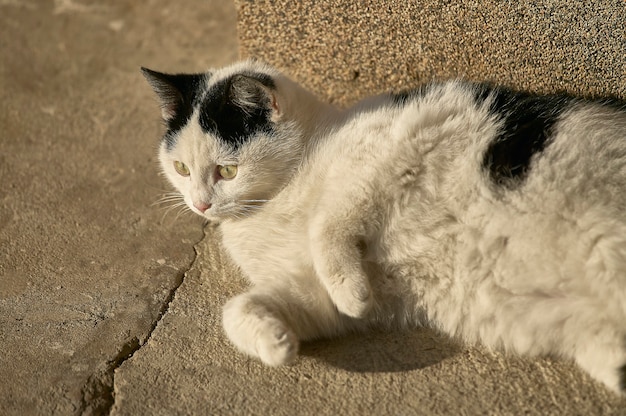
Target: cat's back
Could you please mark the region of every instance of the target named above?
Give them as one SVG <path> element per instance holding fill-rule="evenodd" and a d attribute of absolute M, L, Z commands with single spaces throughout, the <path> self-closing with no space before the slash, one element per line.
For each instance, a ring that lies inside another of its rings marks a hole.
<path fill-rule="evenodd" d="M 625 184 L 626 142 L 626 101 L 614 98 L 587 99 L 566 94 L 537 94 L 509 89 L 505 87 L 454 80 L 446 82 L 428 84 L 416 90 L 380 97 L 356 106 L 355 114 L 339 135 L 343 155 L 362 157 L 359 152 L 372 153 L 374 166 L 378 159 L 391 180 L 388 185 L 405 182 L 408 171 L 422 170 L 421 181 L 435 180 L 432 186 L 440 187 L 447 182 L 452 188 L 448 192 L 461 192 L 458 186 L 474 189 L 479 185 L 482 195 L 497 197 L 517 191 L 525 193 L 539 192 L 541 185 L 549 189 L 548 183 L 566 193 L 583 192 L 606 188 L 612 195 Z"/>

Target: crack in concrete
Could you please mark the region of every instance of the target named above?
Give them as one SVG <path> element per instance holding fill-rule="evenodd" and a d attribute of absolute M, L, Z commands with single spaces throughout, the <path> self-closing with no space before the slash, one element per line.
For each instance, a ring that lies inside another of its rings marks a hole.
<path fill-rule="evenodd" d="M 167 313 L 171 304 L 175 297 L 177 291 L 183 283 L 185 275 L 192 269 L 198 257 L 198 244 L 204 240 L 206 233 L 203 226 L 203 236 L 193 246 L 194 252 L 194 256 L 186 270 L 177 276 L 174 286 L 170 290 L 161 307 L 158 316 L 152 323 L 143 342 L 136 336 L 131 339 L 123 345 L 114 358 L 108 361 L 105 369 L 92 374 L 88 379 L 81 391 L 81 402 L 78 410 L 78 414 L 83 415 L 110 415 L 115 403 L 115 372 L 123 363 L 129 359 L 147 343 L 151 338 L 159 323 Z"/>
<path fill-rule="evenodd" d="M 145 344 L 141 344 L 138 337 L 133 337 L 131 340 L 124 344 L 120 350 L 113 359 L 108 361 L 105 369 L 95 373 L 90 376 L 82 390 L 81 405 L 79 411 L 80 415 L 100 415 L 109 414 L 114 402 L 114 372 L 121 364 L 129 358 Z M 146 339 L 147 342 L 151 334 L 151 331 Z"/>

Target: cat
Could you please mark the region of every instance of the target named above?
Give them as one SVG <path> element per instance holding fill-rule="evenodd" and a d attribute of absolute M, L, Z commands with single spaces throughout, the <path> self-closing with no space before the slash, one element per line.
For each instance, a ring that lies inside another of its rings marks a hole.
<path fill-rule="evenodd" d="M 272 367 L 295 361 L 300 342 L 380 326 L 400 328 L 426 324 L 463 341 L 526 355 L 550 354 L 574 360 L 585 371 L 612 390 L 624 394 L 626 390 L 626 192 L 626 105 L 617 99 L 590 100 L 564 95 L 535 95 L 497 86 L 455 80 L 428 84 L 412 91 L 379 95 L 342 110 L 323 102 L 275 68 L 252 59 L 200 74 L 167 74 L 141 69 L 158 96 L 167 130 L 158 149 L 162 170 L 192 211 L 219 225 L 223 246 L 251 284 L 250 290 L 229 300 L 223 310 L 223 327 L 229 339 L 238 349 Z"/>

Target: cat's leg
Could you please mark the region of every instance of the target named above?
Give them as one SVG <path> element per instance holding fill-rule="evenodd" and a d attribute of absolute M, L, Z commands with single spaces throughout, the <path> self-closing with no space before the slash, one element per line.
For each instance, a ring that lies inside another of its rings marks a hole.
<path fill-rule="evenodd" d="M 590 293 L 596 293 L 595 297 L 589 301 L 588 307 L 577 307 L 570 326 L 571 332 L 579 334 L 575 343 L 575 361 L 591 375 L 612 389 L 626 395 L 626 280 L 623 274 L 626 269 L 626 228 L 622 220 L 618 222 L 609 220 L 604 210 L 593 212 L 591 211 L 579 221 L 587 232 L 582 241 L 591 241 L 590 249 L 585 259 L 585 273 L 589 280 Z"/>
<path fill-rule="evenodd" d="M 247 354 L 258 358 L 267 365 L 274 366 L 292 363 L 296 359 L 300 341 L 340 333 L 343 327 L 340 317 L 328 297 L 311 295 L 311 299 L 305 299 L 306 295 L 296 298 L 287 290 L 270 291 L 253 288 L 252 290 L 230 299 L 223 308 L 223 326 L 228 337 L 239 350 Z"/>
<path fill-rule="evenodd" d="M 363 251 L 365 247 L 365 232 L 361 217 L 365 210 L 361 207 L 350 204 L 337 204 L 336 206 L 321 210 L 321 214 L 313 221 L 309 230 L 311 250 L 315 270 L 325 287 L 338 310 L 349 317 L 360 318 L 364 317 L 373 305 L 373 296 L 368 278 L 362 266 Z M 340 205 L 344 205 L 348 209 L 342 210 Z"/>
<path fill-rule="evenodd" d="M 239 350 L 249 355 L 260 358 L 265 364 L 273 366 L 291 363 L 296 358 L 299 345 L 298 339 L 293 331 L 289 328 L 280 315 L 279 310 L 273 301 L 267 297 L 248 292 L 237 296 L 228 301 L 223 310 L 223 326 L 228 337 Z"/>
<path fill-rule="evenodd" d="M 532 303 L 516 302 L 517 306 L 528 305 L 523 309 L 519 308 L 513 313 L 506 314 L 500 313 L 497 319 L 503 329 L 505 344 L 520 353 L 534 355 L 538 354 L 555 353 L 572 359 L 588 374 L 614 391 L 625 393 L 626 370 L 626 329 L 623 318 L 611 317 L 606 314 L 606 306 L 596 300 L 578 297 L 576 298 L 543 298 Z M 503 319 L 507 314 L 509 319 Z"/>
<path fill-rule="evenodd" d="M 590 374 L 593 378 L 607 385 L 610 389 L 620 393 L 626 395 L 626 331 L 614 322 L 606 321 L 601 321 L 584 329 L 576 344 L 574 358 L 578 365 Z"/>

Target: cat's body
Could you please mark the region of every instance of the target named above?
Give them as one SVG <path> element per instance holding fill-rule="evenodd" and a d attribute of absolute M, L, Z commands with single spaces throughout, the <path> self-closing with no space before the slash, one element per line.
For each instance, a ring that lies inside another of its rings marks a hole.
<path fill-rule="evenodd" d="M 169 126 L 159 154 L 166 175 L 197 213 L 219 221 L 224 247 L 252 284 L 250 290 L 229 301 L 224 310 L 224 327 L 231 341 L 241 350 L 273 366 L 294 360 L 299 341 L 335 335 L 373 325 L 405 326 L 427 324 L 467 341 L 524 354 L 553 354 L 574 359 L 584 369 L 611 388 L 623 392 L 626 375 L 626 196 L 626 114 L 624 107 L 561 97 L 538 97 L 485 86 L 453 82 L 431 85 L 413 93 L 375 97 L 343 112 L 327 106 L 271 68 L 255 62 L 244 62 L 202 77 L 182 78 L 145 71 L 163 101 L 163 114 Z M 173 162 L 184 162 L 186 169 L 176 173 Z"/>

